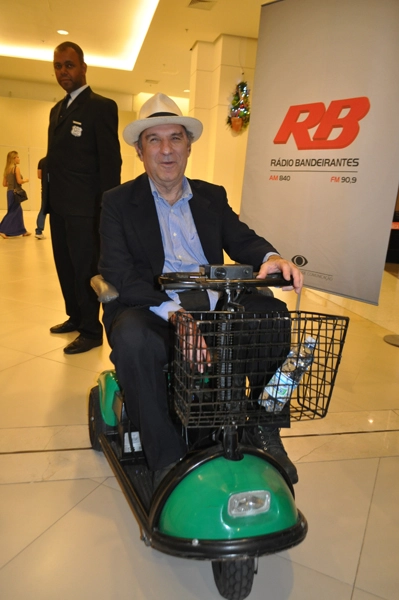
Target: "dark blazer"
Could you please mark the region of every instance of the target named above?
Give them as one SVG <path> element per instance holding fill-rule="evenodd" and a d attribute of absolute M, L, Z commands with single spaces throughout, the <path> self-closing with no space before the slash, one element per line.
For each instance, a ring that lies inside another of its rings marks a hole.
<path fill-rule="evenodd" d="M 147 174 L 143 175 L 105 193 L 103 199 L 100 229 L 101 241 L 101 252 L 99 270 L 105 279 L 114 285 L 120 294 L 117 300 L 104 305 L 104 324 L 108 330 L 115 312 L 125 306 L 149 307 L 156 306 L 169 299 L 166 293 L 160 290 L 156 279 L 162 273 L 164 262 L 164 253 L 157 213 Z M 272 245 L 258 235 L 239 219 L 228 204 L 225 188 L 197 180 L 189 180 L 193 195 L 189 203 L 198 234 L 206 257 L 209 264 L 223 264 L 223 250 L 236 262 L 252 265 L 257 271 L 266 253 L 276 251 Z"/>
<path fill-rule="evenodd" d="M 96 94 L 88 87 L 80 93 L 67 109 L 62 119 L 58 119 L 62 102 L 58 102 L 51 110 L 48 135 L 47 170 L 49 177 L 49 202 L 46 203 L 45 212 L 49 212 L 49 204 L 54 211 L 60 215 L 93 216 L 100 207 L 102 193 L 120 184 L 121 158 L 118 134 L 118 115 L 116 103 L 112 100 Z"/>

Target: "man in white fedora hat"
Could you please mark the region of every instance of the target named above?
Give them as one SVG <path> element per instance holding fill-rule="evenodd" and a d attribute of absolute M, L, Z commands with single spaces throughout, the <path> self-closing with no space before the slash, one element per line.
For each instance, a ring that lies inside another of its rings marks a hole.
<path fill-rule="evenodd" d="M 283 259 L 272 245 L 242 222 L 229 206 L 224 188 L 199 180 L 190 180 L 184 175 L 192 144 L 202 135 L 202 123 L 195 118 L 183 116 L 175 101 L 163 94 L 157 93 L 140 108 L 139 119 L 125 127 L 123 135 L 126 142 L 135 148 L 146 170 L 142 175 L 104 194 L 100 229 L 101 243 L 100 272 L 104 278 L 116 287 L 120 297 L 104 306 L 104 324 L 112 351 L 111 359 L 115 365 L 118 379 L 123 389 L 129 418 L 138 429 L 149 469 L 154 472 L 154 487 L 186 453 L 186 443 L 176 430 L 169 416 L 165 379 L 163 368 L 170 358 L 174 318 L 176 311 L 215 310 L 218 299 L 217 292 L 190 292 L 161 291 L 157 281 L 161 272 L 198 271 L 199 264 L 223 264 L 223 250 L 237 263 L 252 264 L 260 279 L 271 273 L 281 272 L 288 281 L 292 277 L 294 290 L 299 294 L 303 281 L 302 274 L 293 263 Z M 293 484 L 298 480 L 296 468 L 286 454 L 276 424 L 265 427 L 257 426 L 245 432 L 245 443 L 257 446 L 272 454 L 287 472 Z M 247 310 L 256 312 L 287 311 L 285 302 L 255 291 L 239 300 Z M 278 426 L 289 426 L 289 410 Z M 280 356 L 278 365 L 286 358 Z"/>

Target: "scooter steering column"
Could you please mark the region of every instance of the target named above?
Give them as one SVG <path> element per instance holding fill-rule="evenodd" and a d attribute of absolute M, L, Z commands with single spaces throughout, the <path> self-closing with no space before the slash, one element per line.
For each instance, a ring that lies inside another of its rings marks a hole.
<path fill-rule="evenodd" d="M 223 441 L 224 455 L 228 460 L 237 461 L 242 460 L 243 456 L 238 444 L 238 433 L 237 428 L 233 425 L 229 425 L 224 427 L 223 434 Z"/>

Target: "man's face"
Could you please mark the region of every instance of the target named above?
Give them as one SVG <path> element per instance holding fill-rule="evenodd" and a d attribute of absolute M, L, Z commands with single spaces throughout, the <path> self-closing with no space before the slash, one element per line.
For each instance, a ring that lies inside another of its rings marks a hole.
<path fill-rule="evenodd" d="M 148 128 L 141 134 L 142 149 L 137 148 L 138 155 L 143 162 L 146 171 L 149 176 L 159 188 L 165 188 L 169 189 L 175 185 L 179 185 L 182 181 L 187 163 L 191 150 L 191 145 L 186 132 L 182 125 L 160 125 Z"/>
<path fill-rule="evenodd" d="M 68 93 L 76 90 L 86 84 L 86 74 L 87 66 L 85 63 L 81 63 L 77 54 L 73 48 L 67 48 L 65 51 L 54 51 L 54 68 L 57 80 L 60 86 Z"/>

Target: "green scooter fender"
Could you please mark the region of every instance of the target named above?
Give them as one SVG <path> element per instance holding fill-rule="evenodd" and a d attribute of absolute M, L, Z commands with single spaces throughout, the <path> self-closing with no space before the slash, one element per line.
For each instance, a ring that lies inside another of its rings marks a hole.
<path fill-rule="evenodd" d="M 181 538 L 188 538 L 202 540 L 230 540 L 265 535 L 281 531 L 295 526 L 298 521 L 298 513 L 291 490 L 277 469 L 265 460 L 257 456 L 245 454 L 241 461 L 231 461 L 221 456 L 200 465 L 185 476 L 171 493 L 162 510 L 159 522 L 159 531 L 164 534 Z M 231 516 L 228 508 L 230 498 L 235 494 L 264 491 L 268 492 L 270 501 L 268 509 L 261 512 L 255 511 L 250 515 Z"/>
<path fill-rule="evenodd" d="M 115 393 L 120 391 L 120 387 L 116 375 L 115 370 L 108 370 L 101 373 L 98 379 L 100 404 L 102 416 L 104 421 L 108 426 L 115 427 L 118 423 L 116 416 L 113 410 L 113 404 Z"/>

